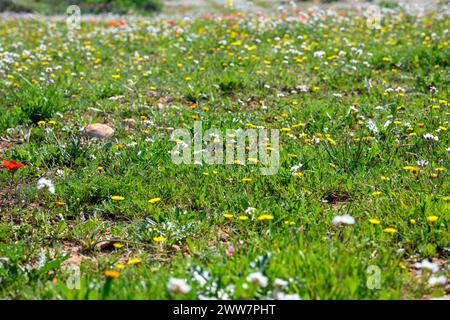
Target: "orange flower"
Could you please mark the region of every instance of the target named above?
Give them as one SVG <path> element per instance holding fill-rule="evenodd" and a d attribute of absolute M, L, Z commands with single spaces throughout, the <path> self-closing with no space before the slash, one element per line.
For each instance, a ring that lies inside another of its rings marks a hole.
<path fill-rule="evenodd" d="M 15 172 L 16 170 L 25 166 L 25 165 L 21 163 L 17 163 L 17 162 L 13 160 L 9 161 L 5 160 L 2 160 L 2 162 L 1 166 L 5 168 L 11 172 Z"/>
<path fill-rule="evenodd" d="M 115 279 L 119 277 L 120 275 L 121 274 L 117 271 L 111 270 L 106 270 L 104 273 L 105 276 L 109 278 Z"/>

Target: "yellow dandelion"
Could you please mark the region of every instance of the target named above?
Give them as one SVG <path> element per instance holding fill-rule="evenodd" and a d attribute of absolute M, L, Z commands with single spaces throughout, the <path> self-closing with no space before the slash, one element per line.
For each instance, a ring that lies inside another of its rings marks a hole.
<path fill-rule="evenodd" d="M 416 220 L 414 219 L 410 219 L 410 223 L 414 225 L 416 224 Z"/>
<path fill-rule="evenodd" d="M 246 183 L 244 182 L 251 182 L 254 180 L 250 178 L 243 178 L 242 181 L 242 182 Z"/>
<path fill-rule="evenodd" d="M 381 180 L 384 181 L 390 181 L 391 179 L 389 177 L 385 176 L 381 176 Z"/>
<path fill-rule="evenodd" d="M 336 141 L 332 139 L 329 135 L 326 135 L 326 140 L 333 144 L 334 145 L 336 145 Z"/>
<path fill-rule="evenodd" d="M 382 194 L 382 192 L 378 191 L 376 191 L 371 194 L 374 196 L 378 196 Z"/>
<path fill-rule="evenodd" d="M 123 201 L 125 198 L 122 196 L 114 195 L 116 196 L 112 196 L 111 199 L 115 201 Z"/>
<path fill-rule="evenodd" d="M 390 234 L 393 234 L 397 232 L 397 229 L 392 227 L 387 227 L 389 228 L 385 228 L 383 231 Z"/>
<path fill-rule="evenodd" d="M 381 223 L 381 221 L 377 219 L 373 218 L 368 220 L 370 221 L 369 222 L 372 224 L 373 224 L 377 225 Z"/>
<path fill-rule="evenodd" d="M 233 219 L 233 215 L 230 213 L 226 213 L 222 216 L 224 216 L 224 218 L 229 219 Z"/>
<path fill-rule="evenodd" d="M 121 243 L 114 243 L 113 246 L 118 249 L 122 248 L 125 246 Z"/>
<path fill-rule="evenodd" d="M 249 217 L 244 215 L 241 215 L 237 218 L 240 218 L 238 219 L 244 221 L 249 219 Z"/>
<path fill-rule="evenodd" d="M 116 263 L 116 268 L 120 270 L 123 270 L 125 268 L 125 264 L 119 263 L 117 265 Z"/>
<path fill-rule="evenodd" d="M 437 221 L 438 219 L 438 217 L 434 215 L 430 216 L 428 216 L 427 219 L 428 222 L 433 223 Z"/>
<path fill-rule="evenodd" d="M 404 166 L 403 169 L 409 172 L 414 173 L 418 173 L 420 171 L 419 167 L 413 166 Z"/>
<path fill-rule="evenodd" d="M 269 220 L 273 220 L 274 217 L 272 215 L 266 214 L 264 214 L 260 216 L 257 219 L 257 220 L 262 221 Z"/>
<path fill-rule="evenodd" d="M 153 198 L 149 200 L 148 199 L 148 203 L 149 203 L 153 204 L 158 202 L 161 201 L 161 198 Z"/>
<path fill-rule="evenodd" d="M 130 260 L 126 263 L 129 265 L 133 265 L 141 263 L 141 260 L 138 258 L 134 258 Z"/>
<path fill-rule="evenodd" d="M 153 238 L 154 241 L 158 243 L 161 243 L 165 241 L 166 240 L 164 236 L 160 235 L 161 236 L 157 236 Z"/>
<path fill-rule="evenodd" d="M 58 206 L 64 206 L 66 203 L 62 201 L 58 201 L 54 203 Z"/>

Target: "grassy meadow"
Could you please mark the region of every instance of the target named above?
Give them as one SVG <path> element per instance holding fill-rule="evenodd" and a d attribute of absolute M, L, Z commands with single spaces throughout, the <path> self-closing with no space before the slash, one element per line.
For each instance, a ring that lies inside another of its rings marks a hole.
<path fill-rule="evenodd" d="M 231 10 L 189 16 L 123 17 L 94 16 L 82 19 L 80 29 L 69 30 L 64 17 L 2 15 L 0 19 L 0 162 L 0 296 L 5 299 L 424 299 L 446 297 L 449 291 L 450 205 L 449 158 L 449 18 L 441 6 L 420 15 L 398 7 L 380 7 L 380 20 L 366 15 L 365 7 L 323 10 L 313 7 L 260 12 Z M 261 175 L 259 162 L 220 165 L 172 163 L 170 152 L 178 144 L 170 136 L 175 129 L 193 130 L 194 121 L 201 121 L 204 129 L 274 128 L 280 131 L 279 171 L 273 175 Z M 90 139 L 83 134 L 84 126 L 102 122 L 115 130 L 110 139 Z"/>

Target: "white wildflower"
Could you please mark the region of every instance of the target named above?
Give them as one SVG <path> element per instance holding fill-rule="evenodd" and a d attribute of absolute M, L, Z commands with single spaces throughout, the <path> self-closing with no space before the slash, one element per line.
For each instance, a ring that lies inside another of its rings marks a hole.
<path fill-rule="evenodd" d="M 51 180 L 43 178 L 40 178 L 38 181 L 37 188 L 40 190 L 46 188 L 48 188 L 48 191 L 52 194 L 56 193 L 55 192 L 55 188 Z"/>
<path fill-rule="evenodd" d="M 255 213 L 256 212 L 256 208 L 250 207 L 248 207 L 245 211 L 245 213 L 250 215 Z"/>
<path fill-rule="evenodd" d="M 314 58 L 322 58 L 325 54 L 325 52 L 323 51 L 317 51 L 315 52 L 314 53 Z"/>
<path fill-rule="evenodd" d="M 182 279 L 174 278 L 170 278 L 167 284 L 167 289 L 170 293 L 179 294 L 183 294 L 188 293 L 191 289 L 191 287 L 187 284 L 186 280 Z"/>
<path fill-rule="evenodd" d="M 246 279 L 247 281 L 252 283 L 259 287 L 266 287 L 268 283 L 268 278 L 264 276 L 261 272 L 257 272 L 250 274 Z"/>
<path fill-rule="evenodd" d="M 428 281 L 428 284 L 431 286 L 441 285 L 445 285 L 447 281 L 446 277 L 444 276 L 434 277 L 436 276 L 431 276 Z"/>
<path fill-rule="evenodd" d="M 426 167 L 428 165 L 428 161 L 424 160 L 418 160 L 417 163 L 418 166 L 422 167 Z"/>
<path fill-rule="evenodd" d="M 334 226 L 347 225 L 352 225 L 355 223 L 355 219 L 351 216 L 346 214 L 345 215 L 339 216 L 339 215 L 333 218 L 332 223 Z"/>
<path fill-rule="evenodd" d="M 285 294 L 282 292 L 276 292 L 275 297 L 276 300 L 301 300 L 301 299 L 299 295 L 295 293 L 296 294 Z"/>
<path fill-rule="evenodd" d="M 275 288 L 282 289 L 286 287 L 287 287 L 288 283 L 288 281 L 281 279 L 277 278 L 274 280 L 273 287 Z"/>
<path fill-rule="evenodd" d="M 438 137 L 428 133 L 427 133 L 423 135 L 423 138 L 428 141 L 432 142 L 433 141 L 438 141 L 439 139 Z"/>
<path fill-rule="evenodd" d="M 439 267 L 438 265 L 434 263 L 429 261 L 428 259 L 424 259 L 422 262 L 418 262 L 413 265 L 418 269 L 426 269 L 434 273 L 439 271 Z"/>

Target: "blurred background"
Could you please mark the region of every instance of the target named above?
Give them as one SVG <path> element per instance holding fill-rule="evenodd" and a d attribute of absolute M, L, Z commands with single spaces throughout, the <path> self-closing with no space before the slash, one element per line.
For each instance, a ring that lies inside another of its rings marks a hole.
<path fill-rule="evenodd" d="M 273 8 L 276 6 L 285 5 L 330 3 L 337 2 L 344 4 L 353 4 L 359 2 L 369 2 L 371 1 L 353 0 L 344 1 L 332 0 L 318 0 L 314 1 L 298 0 L 0 0 L 0 12 L 6 11 L 20 13 L 59 14 L 66 14 L 66 8 L 70 5 L 78 5 L 82 13 L 93 14 L 107 13 L 118 14 L 154 14 L 162 11 L 175 12 L 183 12 L 192 9 L 199 11 L 218 10 L 222 9 L 231 4 L 238 9 L 250 9 L 248 8 L 263 9 Z"/>

